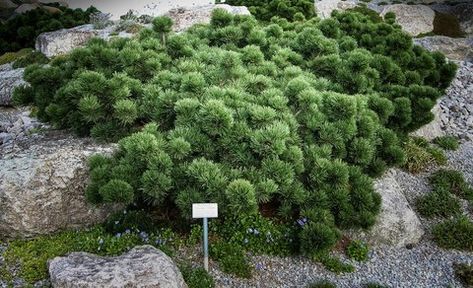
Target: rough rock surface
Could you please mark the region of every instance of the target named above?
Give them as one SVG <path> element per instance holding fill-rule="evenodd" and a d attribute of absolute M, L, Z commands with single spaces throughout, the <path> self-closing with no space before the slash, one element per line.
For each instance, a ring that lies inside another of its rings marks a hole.
<path fill-rule="evenodd" d="M 453 38 L 445 36 L 428 36 L 426 37 L 418 38 L 414 39 L 414 43 L 423 47 L 430 51 L 439 51 L 446 55 L 446 57 L 453 60 L 462 61 L 473 61 L 473 38 Z"/>
<path fill-rule="evenodd" d="M 318 1 L 316 0 L 315 5 L 316 11 L 319 17 L 323 19 L 328 18 L 330 17 L 333 10 L 345 10 L 353 8 L 357 6 L 356 2 L 352 0 L 348 1 L 338 0 L 322 0 Z"/>
<path fill-rule="evenodd" d="M 11 151 L 14 150 L 15 143 L 24 138 L 29 136 L 36 130 L 47 128 L 47 125 L 40 122 L 36 119 L 30 116 L 31 112 L 27 107 L 18 109 L 14 108 L 6 108 L 0 107 L 0 151 L 7 153 L 7 151 Z"/>
<path fill-rule="evenodd" d="M 438 12 L 450 14 L 455 16 L 458 18 L 462 31 L 468 35 L 473 36 L 473 1 L 465 2 L 465 1 L 456 5 L 442 3 L 436 4 L 431 6 L 433 10 Z"/>
<path fill-rule="evenodd" d="M 51 57 L 67 53 L 71 51 L 75 48 L 79 47 L 83 45 L 92 38 L 98 36 L 98 32 L 93 27 L 91 24 L 87 24 L 69 29 L 63 29 L 55 31 L 50 32 L 46 32 L 39 35 L 36 40 L 36 49 L 48 57 Z"/>
<path fill-rule="evenodd" d="M 186 288 L 187 286 L 179 270 L 170 258 L 161 251 L 151 246 L 140 246 L 133 249 L 127 253 L 116 257 L 102 257 L 87 253 L 80 252 L 72 253 L 66 257 L 59 257 L 55 258 L 48 263 L 52 286 L 56 288 L 64 288 L 111 287 L 139 287 L 174 288 Z"/>
<path fill-rule="evenodd" d="M 417 5 L 397 4 L 385 6 L 381 13 L 382 16 L 389 12 L 393 12 L 396 16 L 396 22 L 401 25 L 403 29 L 411 35 L 416 36 L 423 33 L 428 33 L 434 30 L 433 24 L 435 16 L 435 12 L 429 7 L 424 5 Z"/>
<path fill-rule="evenodd" d="M 17 69 L 13 69 L 11 64 L 5 64 L 0 66 L 0 106 L 10 106 L 11 104 L 12 96 L 14 88 L 27 83 L 23 79 L 23 74 L 24 70 L 23 68 Z"/>
<path fill-rule="evenodd" d="M 14 143 L 14 150 L 0 149 L 0 238 L 27 237 L 54 232 L 62 229 L 83 227 L 102 222 L 108 215 L 116 210 L 119 206 L 106 206 L 96 207 L 86 203 L 84 190 L 87 183 L 88 176 L 87 159 L 92 153 L 109 153 L 114 150 L 112 146 L 103 146 L 95 144 L 89 139 L 78 139 L 71 136 L 65 136 L 61 131 L 52 131 L 41 137 L 28 137 Z"/>
<path fill-rule="evenodd" d="M 442 112 L 440 105 L 437 103 L 431 110 L 435 117 L 433 121 L 424 126 L 412 133 L 413 136 L 422 137 L 430 141 L 436 138 L 436 137 L 440 137 L 445 135 L 445 131 L 442 128 L 441 116 Z"/>
<path fill-rule="evenodd" d="M 208 5 L 191 8 L 179 8 L 171 9 L 166 15 L 173 19 L 174 23 L 173 30 L 176 32 L 180 32 L 185 30 L 189 28 L 195 24 L 202 23 L 206 24 L 210 23 L 211 14 L 214 9 L 219 8 L 224 9 L 230 13 L 236 15 L 251 15 L 247 7 L 243 6 L 232 6 L 225 4 L 218 4 L 214 5 Z"/>
<path fill-rule="evenodd" d="M 460 62 L 457 74 L 451 85 L 447 90 L 446 95 L 440 99 L 441 115 L 440 113 L 441 126 L 443 130 L 445 130 L 446 134 L 453 135 L 467 141 L 473 141 L 473 62 Z"/>
<path fill-rule="evenodd" d="M 359 232 L 351 233 L 354 238 L 360 238 L 374 246 L 387 245 L 401 248 L 409 244 L 415 244 L 419 242 L 424 234 L 424 230 L 419 219 L 404 195 L 401 187 L 396 178 L 396 169 L 391 169 L 381 178 L 376 180 L 374 184 L 375 190 L 382 195 L 382 204 L 381 211 L 374 226 L 367 232 Z"/>
<path fill-rule="evenodd" d="M 23 4 L 19 6 L 15 9 L 14 13 L 18 14 L 22 14 L 31 10 L 38 9 L 36 8 L 42 7 L 39 4 L 35 3 L 31 4 Z"/>

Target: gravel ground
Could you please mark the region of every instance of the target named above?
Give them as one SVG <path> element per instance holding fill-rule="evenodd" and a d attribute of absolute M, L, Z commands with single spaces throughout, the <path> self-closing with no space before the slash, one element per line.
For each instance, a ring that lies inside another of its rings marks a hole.
<path fill-rule="evenodd" d="M 397 249 L 389 247 L 380 247 L 370 252 L 369 261 L 362 263 L 352 262 L 357 270 L 353 273 L 338 275 L 328 271 L 322 266 L 307 259 L 299 257 L 284 258 L 261 256 L 255 256 L 251 258 L 252 265 L 256 267 L 253 278 L 249 280 L 237 279 L 224 274 L 214 268 L 212 272 L 218 287 L 304 287 L 308 284 L 321 280 L 330 280 L 339 287 L 363 287 L 363 284 L 373 282 L 383 284 L 389 287 L 449 287 L 462 287 L 460 283 L 455 279 L 452 264 L 457 262 L 466 263 L 473 263 L 473 253 L 463 253 L 452 251 L 444 251 L 428 242 L 424 242 L 411 249 Z"/>

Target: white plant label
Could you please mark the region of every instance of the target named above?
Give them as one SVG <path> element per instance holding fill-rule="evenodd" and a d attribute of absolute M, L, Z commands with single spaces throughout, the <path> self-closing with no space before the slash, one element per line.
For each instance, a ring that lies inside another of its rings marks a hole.
<path fill-rule="evenodd" d="M 217 218 L 218 216 L 218 204 L 216 203 L 196 203 L 192 204 L 192 217 L 195 218 Z"/>

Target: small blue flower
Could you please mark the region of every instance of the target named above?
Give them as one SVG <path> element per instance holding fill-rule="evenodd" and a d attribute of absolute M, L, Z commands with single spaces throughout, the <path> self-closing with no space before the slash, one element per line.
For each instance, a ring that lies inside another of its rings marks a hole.
<path fill-rule="evenodd" d="M 252 232 L 253 234 L 253 229 L 252 228 L 248 228 L 247 231 L 247 233 L 251 234 Z"/>
<path fill-rule="evenodd" d="M 260 232 L 256 229 L 254 229 L 254 233 L 255 235 L 259 235 Z"/>
<path fill-rule="evenodd" d="M 248 243 L 248 239 L 246 237 L 243 242 L 245 243 L 243 244 L 247 244 Z"/>
<path fill-rule="evenodd" d="M 159 238 L 158 237 L 155 241 L 155 242 L 157 245 L 161 245 L 162 244 L 162 240 Z"/>
<path fill-rule="evenodd" d="M 116 222 L 115 220 L 115 225 L 118 225 L 119 223 L 118 219 Z"/>
<path fill-rule="evenodd" d="M 104 241 L 101 237 L 98 242 L 100 246 L 101 245 L 105 242 Z"/>
<path fill-rule="evenodd" d="M 125 232 L 126 234 L 130 234 L 131 230 L 130 232 L 130 229 L 126 229 Z"/>
<path fill-rule="evenodd" d="M 120 238 L 122 234 L 121 233 L 117 233 L 115 236 L 116 238 Z"/>

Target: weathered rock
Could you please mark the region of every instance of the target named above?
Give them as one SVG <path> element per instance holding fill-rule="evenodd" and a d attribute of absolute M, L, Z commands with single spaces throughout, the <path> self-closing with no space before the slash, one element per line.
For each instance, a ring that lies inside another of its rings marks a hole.
<path fill-rule="evenodd" d="M 42 8 L 49 12 L 49 13 L 54 14 L 61 14 L 62 12 L 61 10 L 55 7 L 43 5 Z"/>
<path fill-rule="evenodd" d="M 0 9 L 13 9 L 18 7 L 19 6 L 10 0 L 0 0 Z"/>
<path fill-rule="evenodd" d="M 86 227 L 104 221 L 108 215 L 121 207 L 116 206 L 96 207 L 87 203 L 85 199 L 85 187 L 88 181 L 87 158 L 94 153 L 109 153 L 113 150 L 113 146 L 103 146 L 95 144 L 89 139 L 79 139 L 69 136 L 65 136 L 60 132 L 52 133 L 41 138 L 34 138 L 32 142 L 27 141 L 15 143 L 18 149 L 11 151 L 0 149 L 0 238 L 27 237 L 55 232 L 61 229 Z"/>
<path fill-rule="evenodd" d="M 67 29 L 63 29 L 55 31 L 50 32 L 46 32 L 39 35 L 36 40 L 36 49 L 48 57 L 51 57 L 67 53 L 71 51 L 75 48 L 79 47 L 85 44 L 92 38 L 98 36 L 98 31 L 93 28 L 93 25 L 89 24 Z"/>
<path fill-rule="evenodd" d="M 357 6 L 356 2 L 351 0 L 350 1 L 336 0 L 321 0 L 319 1 L 315 1 L 315 5 L 316 11 L 319 17 L 323 19 L 328 18 L 330 17 L 333 10 L 345 10 L 349 9 L 354 8 Z"/>
<path fill-rule="evenodd" d="M 29 11 L 42 7 L 38 4 L 34 3 L 35 4 L 23 4 L 17 7 L 14 11 L 14 13 L 18 14 L 22 14 Z"/>
<path fill-rule="evenodd" d="M 381 178 L 375 181 L 374 186 L 376 191 L 382 195 L 382 205 L 381 212 L 374 226 L 367 232 L 358 232 L 352 233 L 351 237 L 362 239 L 374 246 L 381 245 L 388 245 L 398 247 L 403 247 L 408 244 L 414 244 L 418 243 L 424 234 L 424 230 L 418 217 L 410 206 L 408 201 L 404 195 L 401 187 L 395 177 L 396 170 L 391 169 Z"/>
<path fill-rule="evenodd" d="M 183 31 L 189 28 L 195 24 L 201 23 L 206 24 L 210 23 L 211 15 L 212 11 L 217 8 L 224 9 L 230 13 L 236 15 L 251 15 L 248 9 L 244 6 L 232 6 L 225 4 L 218 4 L 216 5 L 211 5 L 201 6 L 193 8 L 181 8 L 171 9 L 166 15 L 173 19 L 174 22 L 173 29 L 176 33 L 177 32 Z"/>
<path fill-rule="evenodd" d="M 60 6 L 67 7 L 69 6 L 66 0 L 40 0 L 39 2 L 43 4 L 47 4 L 45 5 L 52 3 L 56 3 L 60 5 Z"/>
<path fill-rule="evenodd" d="M 444 130 L 442 130 L 442 128 L 441 115 L 442 111 L 439 104 L 436 104 L 432 110 L 431 109 L 432 112 L 435 116 L 434 120 L 426 125 L 417 130 L 412 133 L 413 136 L 422 137 L 430 141 L 437 137 L 444 136 L 445 134 Z"/>
<path fill-rule="evenodd" d="M 72 253 L 66 257 L 58 257 L 48 262 L 49 272 L 52 286 L 56 288 L 72 288 L 113 287 L 117 288 L 122 287 L 127 287 L 186 288 L 187 286 L 183 279 L 182 275 L 177 267 L 170 258 L 161 251 L 151 246 L 144 246 L 136 247 L 127 253 L 117 257 L 102 257 L 87 253 L 81 252 Z"/>
<path fill-rule="evenodd" d="M 445 36 L 430 36 L 414 39 L 414 43 L 423 47 L 430 51 L 439 51 L 446 55 L 446 57 L 453 60 L 462 61 L 473 61 L 473 38 L 453 38 Z"/>
<path fill-rule="evenodd" d="M 12 101 L 13 90 L 17 87 L 26 84 L 26 83 L 23 79 L 24 68 L 17 69 L 13 69 L 11 64 L 5 64 L 0 66 L 0 106 L 10 106 Z"/>
<path fill-rule="evenodd" d="M 423 33 L 428 33 L 433 31 L 433 24 L 435 16 L 435 12 L 429 7 L 424 5 L 417 5 L 397 4 L 385 6 L 381 13 L 382 16 L 389 12 L 393 12 L 396 16 L 396 22 L 401 25 L 403 29 L 411 35 L 416 36 Z"/>

